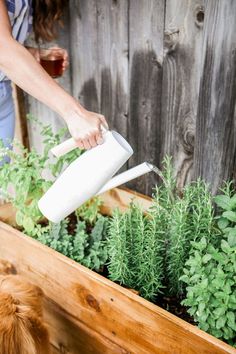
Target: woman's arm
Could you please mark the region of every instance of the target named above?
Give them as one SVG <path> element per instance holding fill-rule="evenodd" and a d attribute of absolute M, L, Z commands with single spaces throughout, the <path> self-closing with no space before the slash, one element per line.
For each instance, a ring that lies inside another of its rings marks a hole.
<path fill-rule="evenodd" d="M 11 27 L 7 11 L 4 0 L 0 0 L 0 68 L 6 75 L 10 79 L 25 91 L 57 112 L 66 122 L 73 138 L 78 142 L 78 146 L 87 149 L 102 142 L 101 123 L 107 125 L 105 118 L 102 115 L 88 111 L 81 106 L 78 101 L 71 96 L 53 80 L 27 50 L 12 37 L 11 32 Z"/>

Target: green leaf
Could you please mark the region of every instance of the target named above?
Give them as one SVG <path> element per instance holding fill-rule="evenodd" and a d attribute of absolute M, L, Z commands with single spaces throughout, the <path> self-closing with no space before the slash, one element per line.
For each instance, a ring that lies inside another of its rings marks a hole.
<path fill-rule="evenodd" d="M 214 200 L 216 204 L 220 207 L 225 210 L 229 210 L 231 209 L 230 198 L 229 196 L 223 195 L 218 195 L 214 197 Z"/>
<path fill-rule="evenodd" d="M 236 330 L 236 322 L 235 313 L 231 311 L 229 311 L 229 313 L 228 311 L 226 315 L 227 319 L 227 323 L 232 329 Z"/>
<path fill-rule="evenodd" d="M 16 216 L 16 223 L 20 226 L 22 226 L 23 225 L 24 215 L 21 211 L 17 211 Z"/>
<path fill-rule="evenodd" d="M 227 228 L 227 232 L 228 240 L 229 245 L 232 247 L 236 246 L 236 225 L 235 227 Z"/>
<path fill-rule="evenodd" d="M 209 324 L 206 322 L 201 322 L 199 325 L 199 326 L 202 330 L 207 332 L 209 328 Z"/>
<path fill-rule="evenodd" d="M 236 222 L 236 212 L 231 211 L 227 211 L 223 213 L 222 216 L 226 218 L 230 221 L 232 222 Z"/>
<path fill-rule="evenodd" d="M 224 252 L 227 254 L 231 253 L 231 248 L 227 242 L 228 241 L 222 240 L 221 243 L 221 248 L 223 251 Z"/>
<path fill-rule="evenodd" d="M 30 233 L 34 228 L 34 223 L 31 218 L 26 216 L 25 218 L 24 216 L 23 222 L 24 223 L 22 223 L 25 230 L 25 231 Z"/>
<path fill-rule="evenodd" d="M 210 254 L 209 254 L 207 254 L 203 256 L 202 261 L 205 265 L 212 257 Z"/>
<path fill-rule="evenodd" d="M 220 229 L 225 229 L 229 224 L 229 220 L 226 218 L 221 217 L 218 222 L 218 225 Z"/>
<path fill-rule="evenodd" d="M 189 279 L 189 278 L 186 274 L 182 276 L 179 278 L 179 280 L 184 282 L 187 283 L 188 283 Z"/>
<path fill-rule="evenodd" d="M 216 318 L 218 318 L 224 315 L 225 313 L 225 308 L 221 307 L 218 307 L 218 308 L 213 311 L 215 312 L 213 312 Z"/>
<path fill-rule="evenodd" d="M 219 318 L 216 322 L 216 328 L 219 329 L 220 329 L 225 326 L 226 321 L 226 317 L 224 316 L 223 318 L 223 316 Z"/>

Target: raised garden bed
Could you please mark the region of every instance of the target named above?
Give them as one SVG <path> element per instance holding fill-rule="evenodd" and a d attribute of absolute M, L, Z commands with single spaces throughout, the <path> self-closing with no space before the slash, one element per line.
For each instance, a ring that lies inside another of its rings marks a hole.
<path fill-rule="evenodd" d="M 6 259 L 14 264 L 17 272 L 42 288 L 46 294 L 45 309 L 46 320 L 50 330 L 51 340 L 55 353 L 85 354 L 94 353 L 133 353 L 137 354 L 148 353 L 188 353 L 205 354 L 236 353 L 235 349 L 230 346 L 142 298 L 131 291 L 120 286 L 98 274 L 86 268 L 18 231 L 5 223 L 0 221 L 0 257 Z M 103 213 L 109 214 L 112 209 L 117 206 L 124 210 L 132 198 L 137 198 L 146 210 L 150 205 L 150 200 L 146 197 L 130 191 L 119 189 L 115 189 L 103 195 L 104 204 Z M 2 206 L 0 210 L 0 214 L 6 222 L 10 222 L 13 211 L 10 206 Z"/>

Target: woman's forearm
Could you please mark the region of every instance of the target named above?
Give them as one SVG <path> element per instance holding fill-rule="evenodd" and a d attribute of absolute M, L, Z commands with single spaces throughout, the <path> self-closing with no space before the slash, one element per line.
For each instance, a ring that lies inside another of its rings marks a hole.
<path fill-rule="evenodd" d="M 73 112 L 78 112 L 83 111 L 83 107 L 50 77 L 41 66 L 28 51 L 26 48 L 25 48 L 11 37 L 0 40 L 0 68 L 6 75 L 10 79 L 25 91 L 48 106 L 55 111 L 66 120 L 69 115 Z"/>

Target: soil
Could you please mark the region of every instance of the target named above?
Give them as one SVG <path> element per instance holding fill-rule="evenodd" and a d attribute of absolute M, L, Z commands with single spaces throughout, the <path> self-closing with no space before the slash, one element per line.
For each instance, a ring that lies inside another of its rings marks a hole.
<path fill-rule="evenodd" d="M 155 302 L 155 304 L 166 310 L 171 313 L 182 319 L 191 324 L 196 325 L 196 324 L 193 319 L 188 313 L 186 307 L 183 306 L 179 303 L 183 300 L 180 300 L 175 297 L 159 296 Z"/>

